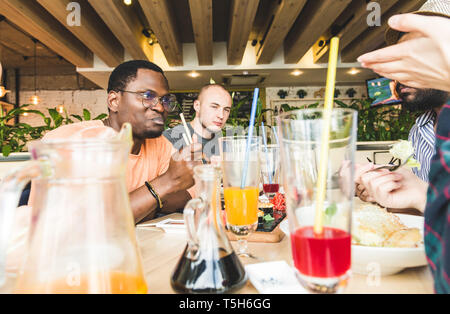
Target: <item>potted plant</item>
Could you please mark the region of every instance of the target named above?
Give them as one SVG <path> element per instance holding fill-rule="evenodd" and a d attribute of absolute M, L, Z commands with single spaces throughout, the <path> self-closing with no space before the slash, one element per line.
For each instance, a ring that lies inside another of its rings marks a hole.
<path fill-rule="evenodd" d="M 335 89 L 334 97 L 337 98 L 341 95 L 341 93 L 339 89 Z"/>
<path fill-rule="evenodd" d="M 277 94 L 281 99 L 285 99 L 285 98 L 288 94 L 289 93 L 285 90 L 279 90 Z"/>
<path fill-rule="evenodd" d="M 5 114 L 0 109 L 0 147 L 3 157 L 7 157 L 14 152 L 23 152 L 25 149 L 28 141 L 35 140 L 42 138 L 45 133 L 64 124 L 75 123 L 70 117 L 72 117 L 79 121 L 88 120 L 100 120 L 108 116 L 105 114 L 101 114 L 92 119 L 89 110 L 83 108 L 83 116 L 75 115 L 71 115 L 69 116 L 66 110 L 64 116 L 59 113 L 56 108 L 48 109 L 50 117 L 45 116 L 41 111 L 28 109 L 30 105 L 26 104 L 12 110 Z M 19 123 L 12 125 L 8 125 L 6 122 L 13 119 L 25 113 L 32 114 L 36 114 L 42 117 L 44 124 L 40 126 L 35 127 L 25 123 Z"/>
<path fill-rule="evenodd" d="M 358 142 L 388 142 L 388 143 L 400 140 L 400 139 L 407 140 L 411 128 L 414 124 L 417 117 L 420 113 L 415 113 L 404 110 L 398 107 L 393 106 L 371 107 L 372 101 L 371 99 L 353 99 L 350 105 L 338 100 L 335 100 L 337 107 L 354 109 L 358 111 Z"/>
<path fill-rule="evenodd" d="M 303 99 L 307 94 L 307 92 L 305 90 L 301 89 L 297 91 L 297 96 L 301 99 Z"/>
<path fill-rule="evenodd" d="M 351 88 L 346 91 L 346 95 L 347 95 L 351 98 L 353 98 L 356 93 L 356 90 L 352 88 Z"/>

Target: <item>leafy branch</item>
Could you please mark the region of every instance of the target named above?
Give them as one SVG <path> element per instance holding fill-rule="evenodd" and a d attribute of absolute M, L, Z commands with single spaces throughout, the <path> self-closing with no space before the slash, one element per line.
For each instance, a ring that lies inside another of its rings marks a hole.
<path fill-rule="evenodd" d="M 54 108 L 48 109 L 49 116 L 48 118 L 45 114 L 38 110 L 28 109 L 31 104 L 26 104 L 16 108 L 15 108 L 4 114 L 3 110 L 0 110 L 0 142 L 1 152 L 6 158 L 11 153 L 24 151 L 24 150 L 28 141 L 41 139 L 46 132 L 47 132 L 63 125 L 74 123 L 74 121 L 71 117 L 79 121 L 87 121 L 91 119 L 91 114 L 88 109 L 83 109 L 83 116 L 71 114 L 70 116 L 64 108 L 64 116 Z M 18 123 L 10 126 L 7 122 L 25 113 L 39 115 L 43 121 L 43 125 L 37 126 L 32 126 L 26 123 Z M 95 120 L 101 120 L 107 117 L 107 114 L 102 113 L 91 120 Z"/>

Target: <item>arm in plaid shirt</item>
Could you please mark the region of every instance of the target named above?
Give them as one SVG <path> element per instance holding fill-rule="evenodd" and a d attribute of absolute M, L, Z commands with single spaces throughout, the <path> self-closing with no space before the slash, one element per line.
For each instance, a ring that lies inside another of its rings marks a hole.
<path fill-rule="evenodd" d="M 425 247 L 428 263 L 434 278 L 435 293 L 450 293 L 450 198 L 450 105 L 448 102 L 443 108 L 439 116 L 438 124 L 436 132 L 436 153 L 433 158 L 429 176 L 429 187 L 427 197 L 427 206 L 425 212 Z"/>

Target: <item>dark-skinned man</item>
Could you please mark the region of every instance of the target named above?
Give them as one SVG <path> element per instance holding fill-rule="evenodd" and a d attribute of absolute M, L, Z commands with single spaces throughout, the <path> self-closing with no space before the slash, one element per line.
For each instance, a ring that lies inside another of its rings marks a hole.
<path fill-rule="evenodd" d="M 173 105 L 173 96 L 170 95 L 168 82 L 162 70 L 156 65 L 147 61 L 136 60 L 123 63 L 116 68 L 112 73 L 109 80 L 107 101 L 109 113 L 109 117 L 103 121 L 87 121 L 63 126 L 46 134 L 44 139 L 67 138 L 72 137 L 88 128 L 98 128 L 100 133 L 106 126 L 119 132 L 124 122 L 131 123 L 133 134 L 133 145 L 128 161 L 126 183 L 129 193 L 131 206 L 136 223 L 179 210 L 182 210 L 191 196 L 187 190 L 194 185 L 192 168 L 195 164 L 191 155 L 194 150 L 201 151 L 201 145 L 195 144 L 179 152 L 174 150 L 172 145 L 162 134 L 168 113 Z M 32 206 L 32 194 L 29 202 Z"/>

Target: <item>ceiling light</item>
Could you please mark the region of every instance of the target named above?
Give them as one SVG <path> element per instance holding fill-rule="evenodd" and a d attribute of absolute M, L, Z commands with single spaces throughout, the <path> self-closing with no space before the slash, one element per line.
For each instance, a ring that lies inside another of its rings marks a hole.
<path fill-rule="evenodd" d="M 0 98 L 4 97 L 6 94 L 7 93 L 11 91 L 9 90 L 5 90 L 7 89 L 3 86 L 0 86 Z"/>
<path fill-rule="evenodd" d="M 39 97 L 37 95 L 37 42 L 38 42 L 37 40 L 33 38 L 34 46 L 34 94 L 30 99 L 31 104 L 36 105 L 38 105 L 40 101 Z"/>
<path fill-rule="evenodd" d="M 188 74 L 188 75 L 193 78 L 196 78 L 200 76 L 201 75 L 197 72 L 193 71 Z"/>
<path fill-rule="evenodd" d="M 299 75 L 303 74 L 303 72 L 299 70 L 293 70 L 295 71 L 291 72 L 291 75 L 297 76 L 301 76 Z"/>
<path fill-rule="evenodd" d="M 361 70 L 354 68 L 352 68 L 352 69 L 347 72 L 347 73 L 351 75 L 355 75 L 361 72 L 359 71 Z"/>
<path fill-rule="evenodd" d="M 128 6 L 132 4 L 132 0 L 124 0 L 124 2 L 123 0 L 124 4 Z"/>

